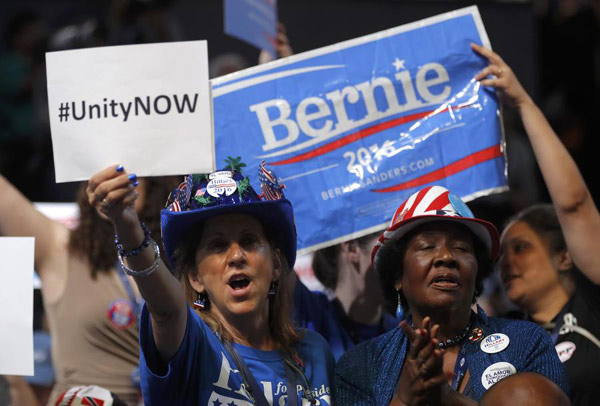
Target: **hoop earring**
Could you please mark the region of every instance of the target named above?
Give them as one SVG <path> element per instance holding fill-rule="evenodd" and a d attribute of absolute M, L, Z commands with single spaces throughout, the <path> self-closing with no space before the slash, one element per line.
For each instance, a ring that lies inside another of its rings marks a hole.
<path fill-rule="evenodd" d="M 207 296 L 206 292 L 198 292 L 197 294 L 197 298 L 194 300 L 193 305 L 196 309 L 202 310 L 206 310 L 208 308 L 209 304 L 208 296 Z"/>
<path fill-rule="evenodd" d="M 276 295 L 278 286 L 278 281 L 276 280 L 277 281 L 272 281 L 269 289 L 268 294 L 269 297 L 273 297 Z"/>
<path fill-rule="evenodd" d="M 401 290 L 399 289 L 397 290 L 398 302 L 396 312 L 396 316 L 399 320 L 403 320 L 404 318 L 404 310 L 402 305 L 401 296 Z"/>

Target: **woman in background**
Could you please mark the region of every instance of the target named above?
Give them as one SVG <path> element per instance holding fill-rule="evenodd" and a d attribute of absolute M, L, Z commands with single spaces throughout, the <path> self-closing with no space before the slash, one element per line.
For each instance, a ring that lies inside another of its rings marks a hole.
<path fill-rule="evenodd" d="M 84 185 L 80 188 L 77 200 L 80 213 L 79 225 L 73 230 L 69 230 L 66 226 L 43 215 L 17 190 L 0 174 L 0 236 L 35 236 L 35 268 L 42 282 L 42 294 L 52 340 L 52 356 L 56 377 L 56 383 L 48 403 L 53 406 L 58 396 L 72 386 L 87 385 L 99 385 L 115 393 L 130 405 L 136 405 L 140 397 L 138 371 L 139 357 L 138 330 L 139 296 L 133 284 L 117 266 L 117 252 L 112 241 L 114 235 L 110 222 L 100 216 L 88 202 Z M 134 180 L 139 197 L 136 208 L 154 235 L 159 236 L 159 219 L 157 213 L 164 203 L 164 198 L 177 183 L 177 178 L 147 178 Z"/>
<path fill-rule="evenodd" d="M 600 376 L 595 369 L 600 362 L 600 253 L 597 240 L 600 235 L 600 214 L 576 164 L 539 109 L 521 85 L 509 66 L 495 52 L 473 45 L 474 50 L 487 58 L 490 64 L 476 77 L 483 85 L 498 88 L 505 103 L 518 109 L 552 201 L 552 205 L 536 205 L 522 211 L 510 219 L 502 234 L 500 266 L 502 280 L 509 299 L 523 310 L 526 317 L 547 329 L 565 366 L 571 387 L 571 399 L 574 406 L 596 404 L 600 396 Z"/>

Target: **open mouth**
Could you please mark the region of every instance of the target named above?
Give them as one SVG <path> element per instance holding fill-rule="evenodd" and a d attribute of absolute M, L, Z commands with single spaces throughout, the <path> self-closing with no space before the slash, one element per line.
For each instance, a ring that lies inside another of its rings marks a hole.
<path fill-rule="evenodd" d="M 459 287 L 460 283 L 459 279 L 456 275 L 452 274 L 438 274 L 433 280 L 431 284 L 435 287 L 442 289 L 455 289 Z"/>
<path fill-rule="evenodd" d="M 250 283 L 250 281 L 246 276 L 242 275 L 236 275 L 231 278 L 228 284 L 235 291 L 241 291 L 245 289 Z"/>

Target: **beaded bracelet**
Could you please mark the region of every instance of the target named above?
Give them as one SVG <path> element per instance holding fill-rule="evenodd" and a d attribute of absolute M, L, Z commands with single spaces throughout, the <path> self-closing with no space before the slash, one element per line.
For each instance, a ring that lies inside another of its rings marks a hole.
<path fill-rule="evenodd" d="M 149 275 L 153 272 L 159 267 L 160 263 L 160 250 L 158 244 L 152 239 L 150 239 L 149 242 L 153 247 L 155 254 L 155 259 L 152 265 L 144 269 L 140 270 L 133 270 L 127 267 L 124 262 L 124 258 L 122 255 L 118 254 L 119 261 L 121 266 L 126 273 L 133 276 L 138 277 L 145 277 Z"/>
<path fill-rule="evenodd" d="M 130 250 L 125 250 L 117 234 L 115 234 L 114 238 L 114 242 L 120 256 L 125 257 L 130 257 L 139 255 L 150 243 L 151 239 L 151 232 L 147 225 L 142 221 L 139 222 L 144 232 L 144 239 L 141 245 L 137 248 Z"/>

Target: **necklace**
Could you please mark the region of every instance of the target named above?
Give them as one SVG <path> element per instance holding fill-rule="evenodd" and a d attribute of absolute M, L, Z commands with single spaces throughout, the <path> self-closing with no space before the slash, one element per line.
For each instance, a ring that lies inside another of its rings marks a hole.
<path fill-rule="evenodd" d="M 452 338 L 447 340 L 443 342 L 438 343 L 438 348 L 443 349 L 459 344 L 465 339 L 471 327 L 471 320 L 469 320 L 469 321 L 462 332 Z M 410 326 L 411 324 L 411 328 L 415 329 L 414 325 L 411 320 Z"/>
<path fill-rule="evenodd" d="M 438 347 L 442 349 L 448 348 L 461 343 L 466 337 L 471 327 L 471 321 L 469 321 L 463 331 L 459 334 L 443 342 L 438 343 Z"/>

